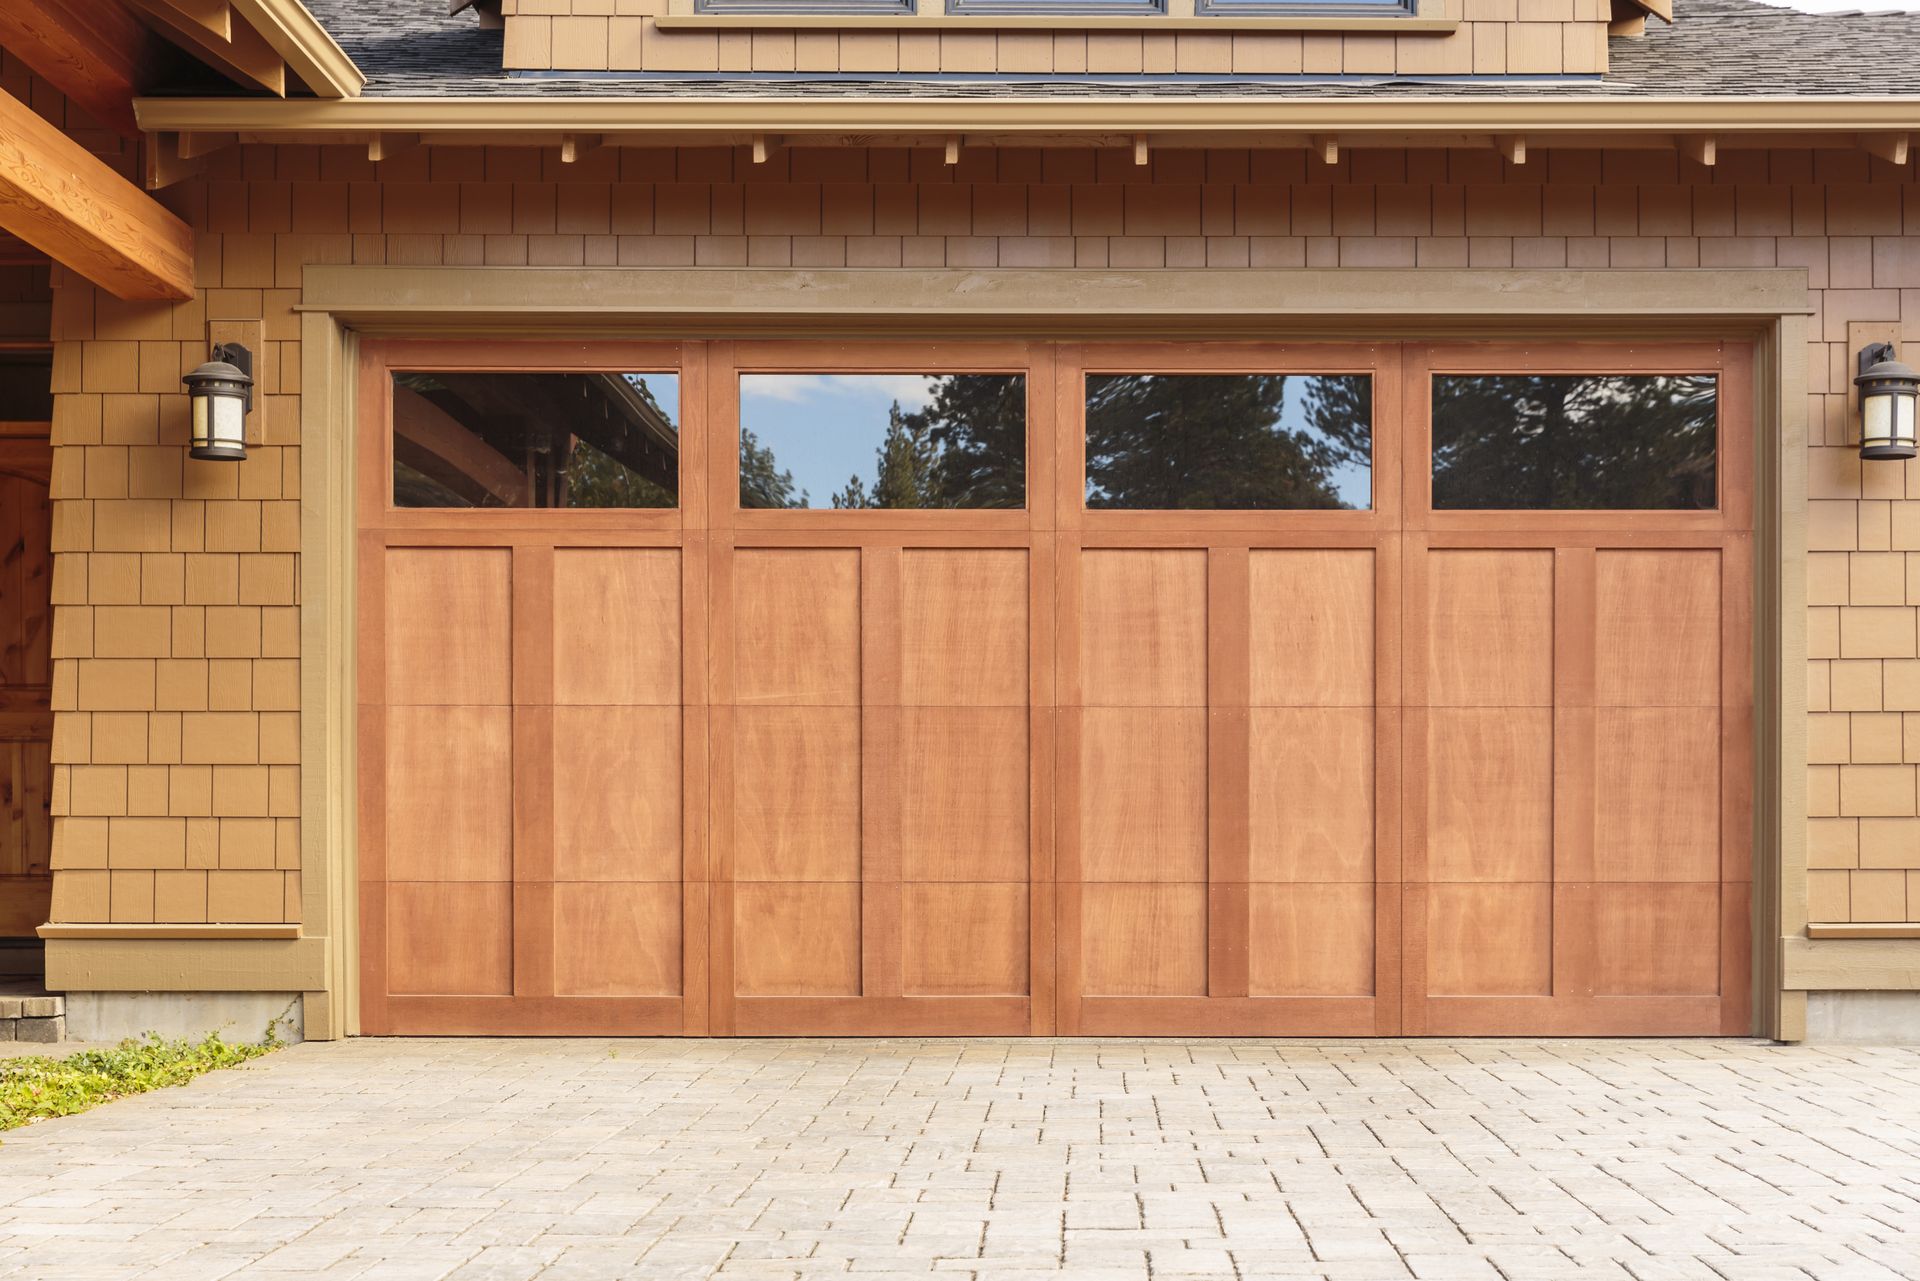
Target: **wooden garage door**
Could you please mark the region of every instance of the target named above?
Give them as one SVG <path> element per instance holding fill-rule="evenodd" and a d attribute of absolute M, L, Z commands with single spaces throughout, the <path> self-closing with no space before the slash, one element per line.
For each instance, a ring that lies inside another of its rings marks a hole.
<path fill-rule="evenodd" d="M 1078 1034 L 1710 1033 L 1746 1028 L 1751 708 L 1748 357 L 1741 348 L 1187 344 L 717 342 L 496 347 L 367 344 L 360 474 L 362 1029 L 371 1032 Z"/>

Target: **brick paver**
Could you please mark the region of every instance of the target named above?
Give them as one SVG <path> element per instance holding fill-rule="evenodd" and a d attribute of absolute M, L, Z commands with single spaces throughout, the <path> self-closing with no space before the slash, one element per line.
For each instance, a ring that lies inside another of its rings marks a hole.
<path fill-rule="evenodd" d="M 238 1071 L 9 1134 L 0 1148 L 0 1277 L 88 1278 L 530 1278 L 876 1276 L 1142 1278 L 1246 1277 L 1686 1279 L 1920 1278 L 1920 1050 L 1815 1049 L 1737 1042 L 817 1041 L 362 1041 L 298 1047 Z"/>

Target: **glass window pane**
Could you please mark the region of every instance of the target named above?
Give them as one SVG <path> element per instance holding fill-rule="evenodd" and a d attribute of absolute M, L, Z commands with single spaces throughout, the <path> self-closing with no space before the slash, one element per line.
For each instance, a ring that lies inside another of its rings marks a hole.
<path fill-rule="evenodd" d="M 678 376 L 673 374 L 554 372 L 406 372 L 393 375 L 394 505 L 403 508 L 673 508 L 678 496 Z"/>
<path fill-rule="evenodd" d="M 1436 375 L 1433 380 L 1433 504 L 1436 509 L 1712 509 L 1716 503 L 1717 378 L 1712 375 Z"/>
<path fill-rule="evenodd" d="M 1362 375 L 1249 374 L 1105 374 L 1086 377 L 1086 503 L 1089 509 L 1166 510 L 1223 509 L 1255 510 L 1364 509 L 1371 506 L 1371 377 Z"/>
<path fill-rule="evenodd" d="M 740 381 L 740 500 L 742 508 L 929 509 L 1021 508 L 1025 502 L 1026 379 L 1018 374 L 742 374 Z"/>

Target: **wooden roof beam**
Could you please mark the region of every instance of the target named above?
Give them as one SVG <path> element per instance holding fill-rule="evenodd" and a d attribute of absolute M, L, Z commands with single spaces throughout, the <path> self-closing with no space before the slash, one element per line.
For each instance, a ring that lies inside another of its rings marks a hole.
<path fill-rule="evenodd" d="M 193 238 L 191 228 L 14 97 L 0 91 L 0 226 L 118 297 L 131 300 L 188 299 L 194 294 Z"/>
<path fill-rule="evenodd" d="M 358 96 L 367 78 L 299 0 L 229 0 L 248 25 L 274 49 L 285 64 L 315 95 L 322 98 L 348 98 Z"/>
<path fill-rule="evenodd" d="M 246 22 L 235 22 L 227 0 L 127 0 L 150 19 L 163 36 L 238 83 L 263 88 L 282 98 L 286 96 L 286 63 L 278 52 L 263 36 Z"/>
<path fill-rule="evenodd" d="M 5 0 L 0 5 L 0 43 L 98 122 L 129 138 L 139 134 L 132 103 L 142 88 L 143 73 L 152 56 L 154 38 L 145 26 L 112 0 Z"/>

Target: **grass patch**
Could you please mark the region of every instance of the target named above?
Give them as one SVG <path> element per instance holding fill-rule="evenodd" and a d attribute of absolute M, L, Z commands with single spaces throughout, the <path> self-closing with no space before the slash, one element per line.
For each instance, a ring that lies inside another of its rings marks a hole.
<path fill-rule="evenodd" d="M 64 1057 L 27 1057 L 0 1059 L 0 1132 L 37 1120 L 75 1114 L 111 1100 L 185 1083 L 208 1072 L 237 1065 L 269 1053 L 281 1045 L 276 1029 L 271 1029 L 265 1045 L 230 1044 L 211 1034 L 202 1041 L 166 1040 L 154 1035 L 125 1041 L 111 1049 L 85 1051 Z"/>

